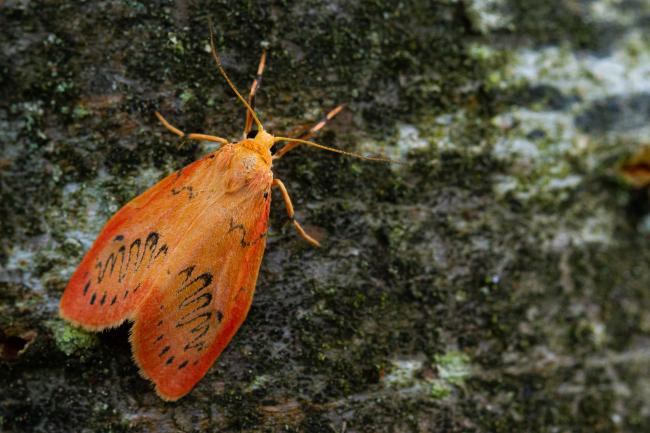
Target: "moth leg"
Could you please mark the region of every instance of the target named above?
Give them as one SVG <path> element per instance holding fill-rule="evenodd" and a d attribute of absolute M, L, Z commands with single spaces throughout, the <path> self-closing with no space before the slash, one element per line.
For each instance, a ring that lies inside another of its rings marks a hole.
<path fill-rule="evenodd" d="M 313 126 L 309 129 L 296 137 L 295 138 L 306 140 L 310 138 L 316 134 L 320 130 L 333 118 L 342 111 L 346 104 L 341 104 L 329 112 L 326 116 Z M 278 151 L 273 157 L 273 159 L 279 159 L 285 154 L 299 145 L 299 143 L 292 142 L 287 144 Z"/>
<path fill-rule="evenodd" d="M 205 141 L 216 142 L 224 144 L 229 144 L 228 140 L 220 137 L 210 135 L 194 133 L 186 134 L 184 132 L 170 124 L 160 113 L 156 111 L 155 114 L 158 119 L 163 125 L 168 130 L 182 138 L 187 137 L 188 139 Z"/>
<path fill-rule="evenodd" d="M 256 77 L 253 82 L 250 91 L 248 101 L 250 106 L 254 108 L 254 103 L 255 95 L 260 86 L 261 86 L 262 76 L 265 67 L 266 59 L 266 50 L 263 50 L 258 67 Z M 247 109 L 245 127 L 243 135 L 245 139 L 252 128 L 253 119 L 251 113 Z"/>
<path fill-rule="evenodd" d="M 320 247 L 320 243 L 316 240 L 307 234 L 299 223 L 295 219 L 293 206 L 288 192 L 283 182 L 278 179 L 274 179 L 272 185 L 273 187 L 277 187 L 280 191 L 284 200 L 288 215 L 295 229 L 297 230 L 301 237 L 311 244 L 317 247 Z"/>

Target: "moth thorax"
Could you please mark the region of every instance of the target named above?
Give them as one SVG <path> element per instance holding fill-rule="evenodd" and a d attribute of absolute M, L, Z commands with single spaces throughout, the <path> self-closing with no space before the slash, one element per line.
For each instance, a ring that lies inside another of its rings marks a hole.
<path fill-rule="evenodd" d="M 241 142 L 242 146 L 253 151 L 261 156 L 266 163 L 271 164 L 271 154 L 270 150 L 273 144 L 273 136 L 265 131 L 263 130 L 257 133 L 254 138 L 247 138 Z"/>

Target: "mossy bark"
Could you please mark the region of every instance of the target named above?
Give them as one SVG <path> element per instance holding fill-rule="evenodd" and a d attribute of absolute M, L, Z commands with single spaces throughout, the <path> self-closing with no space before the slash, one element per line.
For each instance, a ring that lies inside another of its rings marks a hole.
<path fill-rule="evenodd" d="M 306 431 L 645 432 L 650 430 L 650 208 L 646 191 L 633 189 L 618 178 L 619 162 L 648 142 L 650 47 L 646 34 L 650 8 L 646 2 L 496 0 L 316 1 L 5 1 L 0 4 L 0 430 L 10 432 L 125 431 Z M 268 48 L 270 59 L 256 107 L 269 131 L 286 132 L 298 124 L 315 121 L 341 101 L 349 106 L 318 138 L 322 143 L 365 153 L 383 153 L 404 161 L 404 165 L 375 164 L 308 149 L 295 150 L 274 167 L 275 175 L 289 186 L 300 221 L 324 240 L 318 251 L 300 240 L 288 224 L 280 197 L 273 202 L 268 244 L 249 318 L 226 351 L 193 391 L 175 404 L 161 401 L 131 361 L 127 326 L 97 335 L 78 331 L 57 318 L 57 304 L 67 280 L 105 221 L 120 206 L 170 172 L 191 162 L 211 148 L 206 143 L 178 140 L 159 125 L 152 113 L 158 109 L 184 131 L 207 132 L 237 139 L 243 127 L 244 110 L 217 73 L 207 50 L 207 17 L 213 19 L 224 64 L 240 90 L 250 85 L 262 47 Z"/>

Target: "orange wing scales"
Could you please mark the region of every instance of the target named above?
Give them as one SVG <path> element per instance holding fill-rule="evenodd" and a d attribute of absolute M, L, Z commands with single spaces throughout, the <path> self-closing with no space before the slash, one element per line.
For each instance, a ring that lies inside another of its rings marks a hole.
<path fill-rule="evenodd" d="M 163 260 L 168 251 L 168 246 L 161 242 L 160 234 L 152 231 L 144 239 L 139 237 L 130 242 L 126 241 L 124 235 L 116 235 L 103 252 L 95 258 L 94 264 L 89 254 L 73 277 L 61 301 L 61 313 L 68 319 L 92 329 L 97 329 L 119 325 L 142 297 L 138 293 L 145 282 L 143 276 L 150 268 Z"/>
<path fill-rule="evenodd" d="M 203 376 L 218 354 L 201 362 L 202 355 L 215 335 L 224 315 L 213 303 L 213 276 L 208 271 L 193 277 L 194 268 L 190 267 L 183 270 L 174 278 L 173 293 L 180 301 L 178 306 L 166 304 L 167 294 L 159 291 L 147 300 L 140 311 L 131 338 L 135 359 L 142 369 L 143 374 L 156 383 L 159 394 L 168 399 L 175 399 L 189 391 L 198 380 Z"/>
<path fill-rule="evenodd" d="M 151 287 L 150 276 L 164 267 L 171 245 L 178 240 L 178 229 L 165 220 L 177 219 L 187 210 L 190 202 L 198 200 L 191 184 L 196 183 L 207 177 L 206 173 L 215 168 L 214 155 L 208 156 L 167 177 L 120 209 L 107 223 L 73 275 L 64 292 L 60 305 L 61 316 L 75 324 L 91 330 L 99 330 L 120 325 L 125 320 L 133 318 L 136 310 L 146 296 Z M 189 190 L 190 194 L 179 194 Z"/>
<path fill-rule="evenodd" d="M 257 150 L 240 143 L 228 145 L 164 179 L 120 209 L 106 225 L 72 277 L 63 295 L 60 306 L 61 315 L 75 324 L 94 331 L 116 326 L 127 320 L 134 321 L 130 338 L 134 357 L 143 375 L 155 383 L 158 395 L 172 401 L 188 393 L 205 374 L 243 323 L 250 307 L 265 245 L 273 177 L 270 167 L 270 153 L 262 158 Z"/>
<path fill-rule="evenodd" d="M 196 255 L 196 262 L 183 267 L 171 277 L 168 287 L 164 290 L 157 290 L 145 302 L 138 312 L 132 332 L 131 339 L 134 355 L 143 375 L 155 383 L 158 394 L 164 399 L 175 400 L 188 393 L 204 375 L 221 353 L 243 322 L 249 310 L 265 245 L 265 237 L 270 201 L 266 199 L 266 205 L 262 204 L 262 213 L 253 224 L 230 224 L 217 228 L 213 237 L 221 239 L 220 256 L 216 261 L 209 242 L 199 248 L 200 254 Z"/>

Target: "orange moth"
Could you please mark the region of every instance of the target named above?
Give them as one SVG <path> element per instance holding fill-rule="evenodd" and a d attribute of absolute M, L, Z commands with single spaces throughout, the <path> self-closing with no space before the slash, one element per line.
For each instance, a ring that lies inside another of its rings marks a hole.
<path fill-rule="evenodd" d="M 265 62 L 264 52 L 247 101 L 237 90 L 222 67 L 211 36 L 212 54 L 219 71 L 247 110 L 243 140 L 234 143 L 220 137 L 195 133 L 186 134 L 169 123 L 156 111 L 157 118 L 171 133 L 190 139 L 222 143 L 220 148 L 165 178 L 121 208 L 107 223 L 73 275 L 64 292 L 60 304 L 60 315 L 75 325 L 93 331 L 116 327 L 128 320 L 133 322 L 130 339 L 133 355 L 142 375 L 153 382 L 159 396 L 166 400 L 176 400 L 188 393 L 210 368 L 244 321 L 250 307 L 265 246 L 272 187 L 279 189 L 294 228 L 309 243 L 318 247 L 318 242 L 306 233 L 296 220 L 289 194 L 281 181 L 273 176 L 272 163 L 300 144 L 372 160 L 387 161 L 382 158 L 371 158 L 320 145 L 307 140 L 343 109 L 341 104 L 305 133 L 295 138 L 274 136 L 267 132 L 253 109 L 255 93 L 258 89 Z M 271 147 L 278 142 L 288 143 L 275 154 L 271 155 Z"/>

